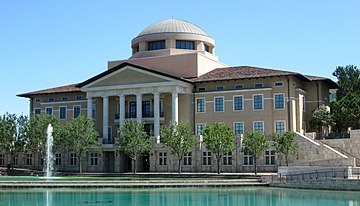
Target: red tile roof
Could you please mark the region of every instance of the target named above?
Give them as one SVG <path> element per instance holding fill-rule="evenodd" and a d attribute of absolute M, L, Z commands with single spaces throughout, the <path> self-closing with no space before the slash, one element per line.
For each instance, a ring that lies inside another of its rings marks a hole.
<path fill-rule="evenodd" d="M 81 88 L 75 87 L 79 84 L 71 84 L 69 85 L 68 85 L 57 87 L 46 89 L 36 91 L 27 93 L 19 94 L 16 96 L 23 97 L 29 97 L 35 95 L 49 94 L 60 93 L 78 92 L 82 91 L 79 89 Z"/>
<path fill-rule="evenodd" d="M 328 84 L 330 89 L 336 89 L 338 88 L 338 84 L 330 79 L 328 78 L 318 76 L 306 75 L 304 75 L 312 81 L 324 81 Z"/>
<path fill-rule="evenodd" d="M 228 80 L 244 79 L 257 78 L 271 77 L 282 76 L 296 76 L 301 79 L 306 81 L 310 81 L 309 79 L 299 73 L 298 73 L 287 71 L 268 69 L 256 67 L 248 66 L 235 66 L 237 67 L 232 67 L 218 68 L 196 78 L 192 79 L 192 81 L 197 82 L 217 81 Z"/>

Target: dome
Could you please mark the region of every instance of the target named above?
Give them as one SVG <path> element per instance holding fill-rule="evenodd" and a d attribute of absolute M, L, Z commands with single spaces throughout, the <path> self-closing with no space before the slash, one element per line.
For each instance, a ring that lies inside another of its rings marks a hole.
<path fill-rule="evenodd" d="M 196 25 L 192 23 L 183 20 L 173 19 L 169 19 L 165 20 L 159 21 L 151 25 L 146 28 L 141 32 L 139 34 L 137 37 L 143 36 L 151 34 L 166 33 L 185 33 L 201 35 L 208 36 L 206 32 Z"/>

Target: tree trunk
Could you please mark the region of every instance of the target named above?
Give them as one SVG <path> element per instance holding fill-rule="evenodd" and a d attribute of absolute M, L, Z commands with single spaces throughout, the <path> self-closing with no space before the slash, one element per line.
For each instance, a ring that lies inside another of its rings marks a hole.
<path fill-rule="evenodd" d="M 217 173 L 220 174 L 220 163 L 221 157 L 218 157 L 217 160 Z"/>
<path fill-rule="evenodd" d="M 181 174 L 181 168 L 182 170 L 181 166 L 181 162 L 182 158 L 179 158 L 178 161 L 178 174 Z"/>
<path fill-rule="evenodd" d="M 82 163 L 82 158 L 81 157 L 77 158 L 79 159 L 79 172 L 82 173 L 83 172 Z"/>
<path fill-rule="evenodd" d="M 256 176 L 257 174 L 257 157 L 258 156 L 254 155 L 254 170 Z"/>
<path fill-rule="evenodd" d="M 288 166 L 288 155 L 285 156 L 286 162 L 286 166 Z"/>
<path fill-rule="evenodd" d="M 136 164 L 137 160 L 136 162 L 136 158 L 134 158 L 133 161 L 133 165 L 134 169 L 133 167 L 133 173 L 136 174 L 137 165 Z"/>

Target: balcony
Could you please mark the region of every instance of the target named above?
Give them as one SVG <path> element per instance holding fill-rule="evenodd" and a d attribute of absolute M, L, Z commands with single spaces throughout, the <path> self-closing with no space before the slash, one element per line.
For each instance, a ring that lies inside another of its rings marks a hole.
<path fill-rule="evenodd" d="M 152 112 L 147 112 L 142 114 L 142 118 L 154 118 L 154 113 Z M 135 119 L 137 117 L 136 114 L 132 113 L 126 113 L 125 116 L 126 119 Z M 115 120 L 119 120 L 119 114 L 115 114 L 114 117 Z M 160 112 L 160 119 L 164 117 L 164 113 L 162 112 Z"/>

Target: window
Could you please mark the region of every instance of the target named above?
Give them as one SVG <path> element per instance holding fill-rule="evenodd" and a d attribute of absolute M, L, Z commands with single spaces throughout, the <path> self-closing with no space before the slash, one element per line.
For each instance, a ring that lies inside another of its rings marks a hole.
<path fill-rule="evenodd" d="M 78 96 L 77 95 L 76 100 L 82 100 L 82 96 Z"/>
<path fill-rule="evenodd" d="M 234 133 L 235 135 L 239 135 L 244 134 L 244 123 L 242 122 L 234 122 L 234 126 L 233 124 L 234 129 Z"/>
<path fill-rule="evenodd" d="M 68 97 L 62 97 L 62 101 L 68 101 Z"/>
<path fill-rule="evenodd" d="M 243 96 L 234 96 L 233 99 L 233 110 L 236 111 L 243 111 Z"/>
<path fill-rule="evenodd" d="M 54 102 L 54 98 L 48 98 L 49 103 L 50 102 Z"/>
<path fill-rule="evenodd" d="M 112 143 L 112 126 L 108 126 L 108 136 L 107 143 Z"/>
<path fill-rule="evenodd" d="M 222 165 L 232 165 L 232 152 L 230 152 L 228 153 L 223 155 L 223 160 L 222 158 L 223 162 L 222 160 Z"/>
<path fill-rule="evenodd" d="M 97 153 L 90 153 L 90 164 L 91 166 L 95 166 L 99 164 L 98 160 L 99 154 Z"/>
<path fill-rule="evenodd" d="M 59 109 L 60 110 L 59 114 L 59 118 L 62 119 L 66 119 L 67 107 L 65 106 L 60 106 Z"/>
<path fill-rule="evenodd" d="M 256 88 L 262 88 L 263 87 L 263 83 L 255 83 L 254 86 Z"/>
<path fill-rule="evenodd" d="M 196 112 L 201 113 L 205 112 L 205 98 L 200 98 L 196 99 Z"/>
<path fill-rule="evenodd" d="M 190 152 L 186 154 L 184 154 L 183 161 L 183 165 L 192 165 L 192 153 Z"/>
<path fill-rule="evenodd" d="M 194 41 L 177 40 L 176 40 L 176 49 L 181 49 L 194 50 Z"/>
<path fill-rule="evenodd" d="M 73 107 L 73 118 L 77 118 L 81 113 L 81 106 L 80 105 L 76 105 L 74 106 Z"/>
<path fill-rule="evenodd" d="M 305 96 L 302 97 L 303 103 L 303 109 L 302 107 L 303 111 L 304 113 L 306 109 L 305 104 L 306 106 L 305 97 Z"/>
<path fill-rule="evenodd" d="M 253 110 L 262 110 L 263 108 L 263 95 L 261 94 L 255 94 L 257 95 L 253 95 Z"/>
<path fill-rule="evenodd" d="M 206 88 L 202 87 L 198 88 L 198 91 L 201 92 L 205 92 L 206 90 Z"/>
<path fill-rule="evenodd" d="M 61 165 L 62 164 L 61 159 L 61 154 L 60 153 L 56 153 L 55 156 L 55 165 Z"/>
<path fill-rule="evenodd" d="M 282 93 L 283 94 L 274 94 L 274 101 L 275 109 L 284 109 L 285 107 L 285 100 L 284 96 L 286 96 Z"/>
<path fill-rule="evenodd" d="M 275 151 L 273 150 L 266 150 L 265 153 L 265 165 L 275 165 Z"/>
<path fill-rule="evenodd" d="M 159 105 L 160 117 L 164 117 L 163 110 L 163 100 L 161 99 L 160 98 Z"/>
<path fill-rule="evenodd" d="M 244 87 L 244 85 L 242 84 L 237 84 L 236 86 L 235 84 L 235 89 L 243 89 Z"/>
<path fill-rule="evenodd" d="M 92 118 L 95 118 L 96 116 L 96 105 L 94 104 L 92 104 Z"/>
<path fill-rule="evenodd" d="M 77 160 L 76 153 L 75 152 L 71 152 L 69 156 L 70 156 L 69 162 L 70 160 L 69 164 L 72 166 L 76 166 L 77 164 Z"/>
<path fill-rule="evenodd" d="M 279 87 L 283 86 L 283 82 L 276 82 L 275 81 L 274 86 Z"/>
<path fill-rule="evenodd" d="M 40 100 L 42 99 L 35 99 L 35 103 L 36 101 L 37 103 L 42 101 Z"/>
<path fill-rule="evenodd" d="M 264 122 L 262 121 L 254 121 L 253 124 L 253 131 L 260 132 L 260 133 L 264 133 Z"/>
<path fill-rule="evenodd" d="M 148 42 L 148 51 L 154 50 L 158 50 L 165 49 L 165 40 L 162 40 L 158 41 L 154 41 Z"/>
<path fill-rule="evenodd" d="M 27 154 L 26 159 L 26 165 L 30 166 L 31 164 L 32 166 L 32 154 Z"/>
<path fill-rule="evenodd" d="M 224 110 L 224 97 L 215 97 L 214 100 L 214 111 L 217 112 L 223 112 Z"/>
<path fill-rule="evenodd" d="M 129 108 L 130 118 L 136 118 L 136 102 L 133 101 L 129 103 Z"/>
<path fill-rule="evenodd" d="M 211 153 L 212 152 L 206 151 L 203 152 L 202 165 L 209 165 L 207 166 L 211 165 Z"/>
<path fill-rule="evenodd" d="M 196 135 L 198 136 L 202 135 L 203 132 L 205 128 L 205 124 L 203 123 L 199 123 L 197 124 L 196 125 Z"/>
<path fill-rule="evenodd" d="M 204 49 L 206 52 L 210 52 L 209 45 L 205 44 L 204 45 Z"/>
<path fill-rule="evenodd" d="M 275 133 L 281 133 L 285 132 L 285 120 L 277 120 L 279 121 L 275 121 Z"/>
<path fill-rule="evenodd" d="M 243 165 L 253 165 L 253 156 L 249 154 L 249 153 L 245 151 L 244 153 L 243 160 Z"/>
<path fill-rule="evenodd" d="M 143 101 L 142 104 L 142 116 L 145 117 L 151 117 L 151 108 L 150 101 Z"/>
<path fill-rule="evenodd" d="M 160 152 L 159 155 L 159 165 L 167 165 L 167 152 Z"/>
<path fill-rule="evenodd" d="M 5 165 L 5 158 L 4 154 L 0 154 L 0 165 Z"/>
<path fill-rule="evenodd" d="M 46 110 L 46 114 L 52 115 L 53 111 L 53 108 L 52 107 L 48 107 L 44 110 Z"/>
<path fill-rule="evenodd" d="M 41 109 L 37 108 L 35 108 L 34 113 L 35 114 L 41 114 Z"/>
<path fill-rule="evenodd" d="M 219 91 L 224 90 L 226 88 L 223 86 L 216 86 L 216 90 Z"/>

